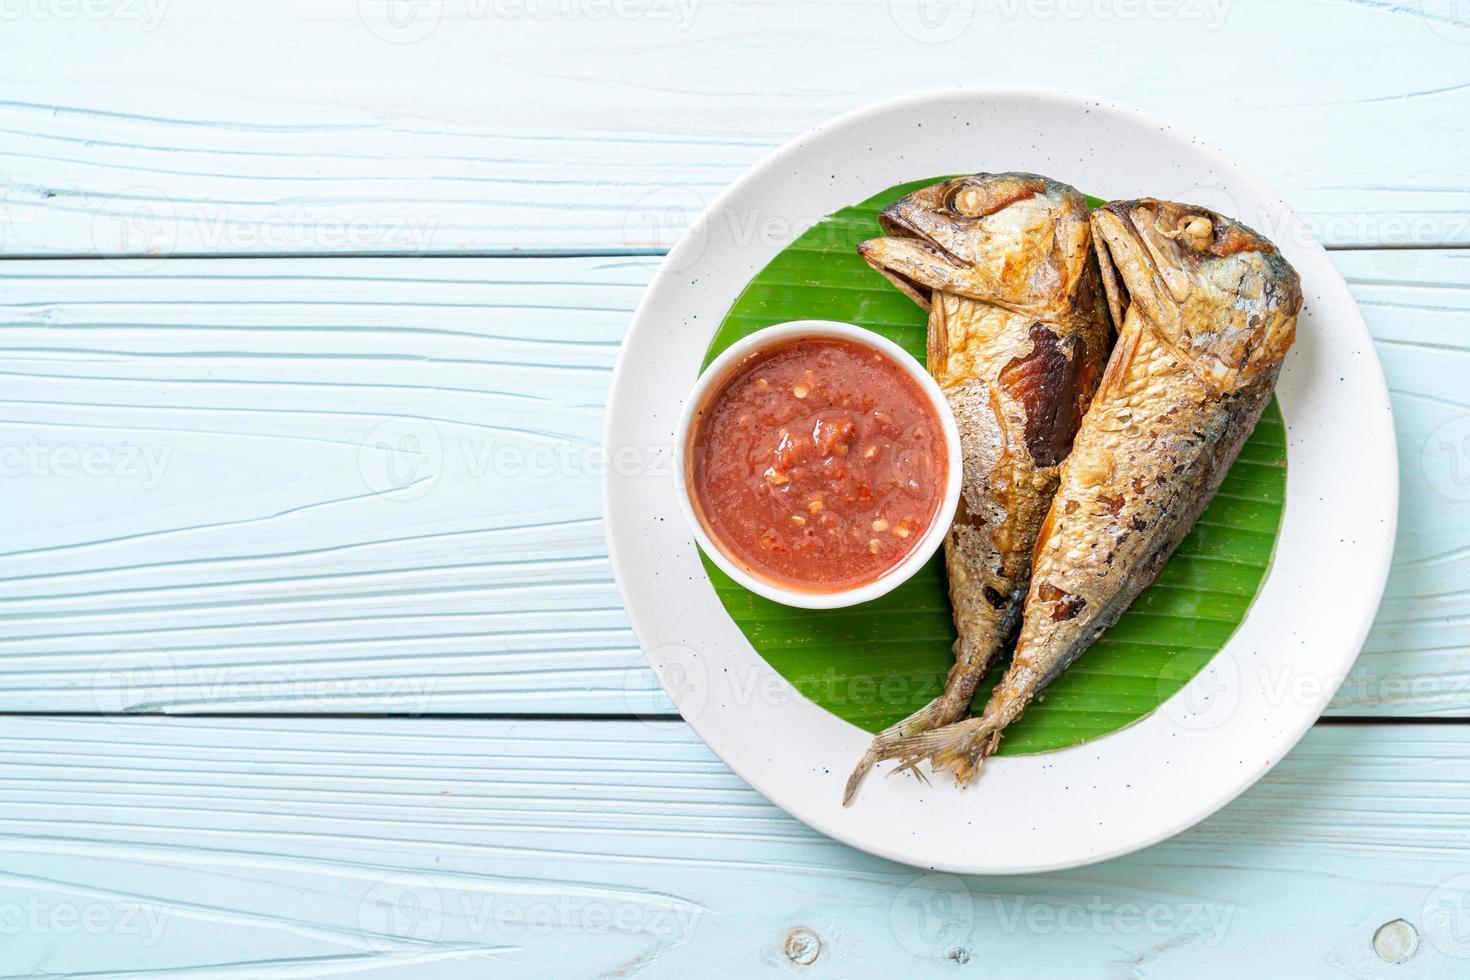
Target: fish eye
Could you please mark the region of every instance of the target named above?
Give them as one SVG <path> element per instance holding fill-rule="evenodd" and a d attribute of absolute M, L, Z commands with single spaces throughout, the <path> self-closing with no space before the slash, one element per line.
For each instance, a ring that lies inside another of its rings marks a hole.
<path fill-rule="evenodd" d="M 947 206 L 953 212 L 964 217 L 974 218 L 983 216 L 987 211 L 989 204 L 989 195 L 982 189 L 973 185 L 966 184 L 961 186 L 951 193 Z"/>
<path fill-rule="evenodd" d="M 1180 218 L 1177 225 L 1177 234 L 1184 242 L 1192 247 L 1202 249 L 1208 246 L 1212 242 L 1214 235 L 1214 225 L 1207 216 L 1197 215 L 1186 215 Z"/>

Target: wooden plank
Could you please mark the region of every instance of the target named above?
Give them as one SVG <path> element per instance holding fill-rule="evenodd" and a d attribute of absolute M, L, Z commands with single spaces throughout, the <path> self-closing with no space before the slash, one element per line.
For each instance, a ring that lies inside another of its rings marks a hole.
<path fill-rule="evenodd" d="M 780 975 L 794 967 L 784 951 L 792 930 L 805 929 L 813 976 L 949 976 L 964 961 L 988 975 L 1153 977 L 1248 976 L 1416 978 L 1463 976 L 1466 965 L 1463 856 L 1470 843 L 1470 730 L 1407 726 L 1319 728 L 1245 796 L 1196 828 L 1141 853 L 1082 870 L 1011 879 L 931 875 L 858 853 L 796 823 L 743 784 L 680 723 L 433 720 L 210 721 L 0 719 L 0 929 L 6 934 L 5 975 L 270 979 L 351 975 L 380 978 Z M 1418 951 L 1402 965 L 1375 956 L 1374 932 L 1401 918 L 1418 934 Z"/>
<path fill-rule="evenodd" d="M 600 525 L 601 409 L 618 344 L 654 259 L 570 259 L 177 260 L 155 267 L 73 260 L 0 262 L 0 454 L 6 504 L 0 512 L 0 709 L 53 711 L 530 712 L 669 712 L 638 652 L 612 581 Z M 1335 254 L 1370 320 L 1392 389 L 1402 450 L 1403 503 L 1397 564 L 1377 627 L 1333 709 L 1346 714 L 1470 716 L 1466 581 L 1470 550 L 1470 442 L 1463 380 L 1469 367 L 1470 251 L 1366 251 Z M 660 447 L 649 447 L 631 465 L 661 466 Z"/>
<path fill-rule="evenodd" d="M 1336 254 L 1369 324 L 1391 393 L 1400 453 L 1400 511 L 1395 562 L 1375 625 L 1357 664 L 1333 702 L 1337 713 L 1388 715 L 1466 715 L 1470 706 L 1470 677 L 1465 654 L 1470 645 L 1470 594 L 1465 587 L 1470 561 L 1470 402 L 1465 381 L 1470 363 L 1470 253 L 1399 251 Z"/>
<path fill-rule="evenodd" d="M 425 710 L 601 711 L 656 707 L 608 569 L 597 500 L 601 409 L 620 334 L 651 268 L 648 260 L 353 260 L 326 261 L 197 260 L 134 276 L 103 262 L 3 262 L 4 416 L 8 505 L 3 510 L 5 600 L 0 704 L 80 710 L 166 705 L 172 710 Z M 57 458 L 100 453 L 96 474 L 53 475 Z M 636 663 L 631 702 L 618 696 Z"/>
<path fill-rule="evenodd" d="M 662 249 L 719 190 L 772 147 L 837 113 L 889 96 L 936 85 L 1039 82 L 1130 102 L 1219 145 L 1274 186 L 1324 240 L 1336 244 L 1470 244 L 1470 204 L 1462 161 L 1470 150 L 1470 89 L 1463 74 L 1468 27 L 1455 23 L 1451 5 L 1337 0 L 1297 6 L 1265 0 L 957 0 L 762 0 L 371 0 L 331 4 L 260 0 L 245 7 L 194 0 L 89 0 L 85 3 L 17 4 L 0 39 L 0 241 L 7 255 L 377 253 Z M 979 153 L 975 169 L 1009 167 L 1002 150 Z M 1247 64 L 1259 68 L 1221 73 L 1213 66 Z"/>

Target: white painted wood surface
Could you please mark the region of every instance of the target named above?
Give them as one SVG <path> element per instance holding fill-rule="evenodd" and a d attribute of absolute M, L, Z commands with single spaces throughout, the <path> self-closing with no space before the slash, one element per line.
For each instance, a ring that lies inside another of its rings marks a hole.
<path fill-rule="evenodd" d="M 624 713 L 672 711 L 638 653 L 610 576 L 599 518 L 600 436 L 600 410 L 623 327 L 656 260 L 636 258 L 179 260 L 169 262 L 15 261 L 0 263 L 0 338 L 4 351 L 0 465 L 21 469 L 5 483 L 10 505 L 1 512 L 0 709 L 61 711 L 482 712 Z M 1341 714 L 1460 715 L 1470 713 L 1464 580 L 1470 564 L 1470 428 L 1466 418 L 1470 250 L 1335 252 L 1367 316 L 1390 382 L 1401 440 L 1403 501 L 1398 559 L 1376 630 L 1333 710 Z M 657 472 L 663 447 L 640 447 L 632 462 Z"/>
<path fill-rule="evenodd" d="M 1279 2 L 1275 0 L 303 0 L 12 0 L 0 44 L 0 242 L 8 255 L 144 254 L 421 253 L 660 249 L 727 183 L 772 147 L 836 113 L 919 88 L 959 84 L 1037 84 L 1071 88 L 1134 104 L 1216 144 L 1265 179 L 1331 244 L 1470 244 L 1470 191 L 1463 162 L 1470 150 L 1470 19 L 1457 23 L 1453 0 Z M 1005 166 L 1005 150 L 976 141 L 976 168 Z M 1194 177 L 1159 194 L 1187 197 Z"/>
<path fill-rule="evenodd" d="M 773 146 L 834 113 L 919 87 L 1015 82 L 1064 86 L 1135 104 L 1217 144 L 1272 184 L 1329 245 L 1469 245 L 1470 21 L 1450 0 L 890 0 L 105 0 L 17 0 L 0 8 L 0 802 L 0 975 L 181 978 L 687 976 L 990 976 L 1442 978 L 1470 971 L 1470 745 L 1470 704 L 1465 577 L 1470 555 L 1470 250 L 1369 249 L 1334 254 L 1367 315 L 1394 397 L 1403 497 L 1396 565 L 1372 637 L 1331 711 L 1374 723 L 1321 725 L 1257 787 L 1199 827 L 1138 855 L 1075 872 L 1021 879 L 932 878 L 843 848 L 787 818 L 736 778 L 678 722 L 603 718 L 670 711 L 643 664 L 612 585 L 598 515 L 599 419 L 617 343 L 658 254 L 717 191 Z M 574 714 L 587 720 L 469 718 L 464 713 Z M 280 712 L 307 717 L 180 718 L 163 714 Z M 406 719 L 329 717 L 382 710 Z M 632 461 L 657 468 L 659 446 Z"/>
<path fill-rule="evenodd" d="M 1142 853 L 1084 870 L 1020 878 L 938 877 L 857 853 L 798 824 L 744 785 L 680 723 L 429 720 L 6 720 L 0 721 L 0 919 L 4 976 L 173 977 L 242 980 L 344 976 L 376 978 L 814 976 L 1348 977 L 1389 980 L 1462 977 L 1470 963 L 1470 914 L 1454 905 L 1470 886 L 1462 858 L 1470 840 L 1470 749 L 1465 728 L 1320 727 L 1254 789 L 1202 825 Z M 1373 952 L 1378 927 L 1402 917 L 1415 924 L 1420 949 L 1406 965 L 1389 964 Z M 807 929 L 821 945 L 816 960 L 800 972 L 782 951 L 793 929 Z"/>

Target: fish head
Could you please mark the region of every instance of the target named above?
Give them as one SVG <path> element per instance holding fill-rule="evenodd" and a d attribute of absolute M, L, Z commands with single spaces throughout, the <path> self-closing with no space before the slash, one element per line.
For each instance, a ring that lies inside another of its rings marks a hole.
<path fill-rule="evenodd" d="M 1295 323 L 1303 301 L 1298 275 L 1271 242 L 1243 224 L 1205 208 L 1157 199 L 1112 202 L 1093 213 L 1092 220 L 1106 294 L 1115 323 L 1121 329 L 1130 310 L 1142 315 L 1168 344 L 1189 359 L 1203 380 L 1218 393 L 1238 390 L 1279 362 L 1294 339 Z"/>
<path fill-rule="evenodd" d="M 1089 259 L 1090 232 L 1086 199 L 1075 189 L 1038 175 L 1019 173 L 979 174 L 945 180 L 914 192 L 881 211 L 878 222 L 887 236 L 862 242 L 857 248 L 867 263 L 927 310 L 934 292 L 951 293 L 1041 317 L 1065 303 L 1083 277 Z"/>

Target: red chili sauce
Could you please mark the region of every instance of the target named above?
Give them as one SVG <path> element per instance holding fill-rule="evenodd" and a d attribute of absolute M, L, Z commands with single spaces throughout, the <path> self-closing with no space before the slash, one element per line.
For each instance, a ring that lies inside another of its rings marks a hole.
<path fill-rule="evenodd" d="M 941 505 L 947 479 L 947 452 L 939 416 L 917 381 L 889 357 L 871 347 L 840 339 L 801 338 L 755 354 L 741 364 L 709 395 L 691 428 L 687 475 L 697 509 L 709 535 L 733 561 L 773 584 L 809 592 L 836 592 L 873 581 L 902 560 L 924 535 Z"/>

